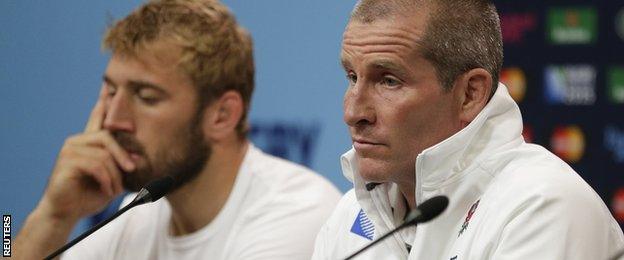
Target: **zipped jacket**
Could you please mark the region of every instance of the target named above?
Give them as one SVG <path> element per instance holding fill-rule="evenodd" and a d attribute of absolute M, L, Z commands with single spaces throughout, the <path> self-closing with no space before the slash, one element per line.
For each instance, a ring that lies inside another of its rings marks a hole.
<path fill-rule="evenodd" d="M 499 84 L 496 93 L 476 118 L 466 127 L 452 136 L 423 151 L 417 156 L 415 166 L 415 200 L 417 204 L 437 195 L 448 196 L 450 203 L 445 212 L 434 220 L 394 234 L 354 259 L 444 259 L 448 260 L 521 259 L 607 259 L 618 251 L 624 249 L 624 237 L 621 229 L 600 197 L 570 166 L 541 146 L 525 142 L 521 134 L 523 126 L 520 110 L 503 85 Z M 402 223 L 401 216 L 407 211 L 400 201 L 396 184 L 390 183 L 373 184 L 365 182 L 358 173 L 355 151 L 351 149 L 341 157 L 343 173 L 355 187 L 345 194 L 317 237 L 313 259 L 343 259 Z"/>

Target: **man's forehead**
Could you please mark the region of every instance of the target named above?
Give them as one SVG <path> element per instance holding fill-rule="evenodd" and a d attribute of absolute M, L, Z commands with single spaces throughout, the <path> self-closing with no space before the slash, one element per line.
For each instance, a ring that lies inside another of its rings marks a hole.
<path fill-rule="evenodd" d="M 132 55 L 126 54 L 114 53 L 111 58 L 104 74 L 110 80 L 118 85 L 122 85 L 132 81 L 139 82 L 147 82 L 153 85 L 161 86 L 162 89 L 166 89 L 180 85 L 192 85 L 192 82 L 188 75 L 181 70 L 177 62 L 163 60 L 163 56 L 157 56 L 149 52 L 140 52 Z"/>
<path fill-rule="evenodd" d="M 366 4 L 362 3 L 358 4 L 352 13 L 347 26 L 354 25 L 372 25 L 381 23 L 387 25 L 390 23 L 420 27 L 424 28 L 431 15 L 437 9 L 436 6 L 435 1 L 406 1 L 384 0 L 374 0 L 361 2 L 376 2 Z M 367 6 L 364 8 L 360 8 L 363 6 Z"/>
<path fill-rule="evenodd" d="M 357 54 L 380 53 L 395 53 L 403 55 L 408 55 L 417 54 L 422 46 L 422 42 L 423 32 L 420 28 L 412 27 L 407 24 L 391 24 L 385 23 L 365 24 L 354 22 L 347 27 L 344 33 L 343 37 L 341 53 L 341 59 L 343 63 L 347 62 L 350 56 Z M 378 62 L 382 65 L 387 64 L 387 62 Z"/>
<path fill-rule="evenodd" d="M 116 56 L 122 59 L 133 59 L 147 65 L 152 64 L 159 64 L 159 66 L 176 66 L 181 61 L 182 55 L 182 48 L 171 40 L 163 39 L 157 39 L 147 42 L 139 42 L 130 48 L 126 48 L 112 51 L 113 56 Z"/>
<path fill-rule="evenodd" d="M 378 37 L 393 37 L 402 38 L 413 42 L 418 43 L 425 33 L 426 25 L 422 19 L 414 19 L 402 17 L 400 18 L 384 19 L 380 19 L 370 23 L 365 23 L 357 21 L 352 21 L 348 23 L 343 34 L 343 43 L 352 41 L 356 41 L 359 39 Z"/>
<path fill-rule="evenodd" d="M 165 76 L 175 71 L 175 67 L 155 56 L 144 52 L 137 53 L 129 54 L 114 53 L 111 57 L 106 72 L 111 73 L 126 72 L 130 72 L 136 75 L 138 72 L 142 75 L 148 74 L 161 75 Z"/>

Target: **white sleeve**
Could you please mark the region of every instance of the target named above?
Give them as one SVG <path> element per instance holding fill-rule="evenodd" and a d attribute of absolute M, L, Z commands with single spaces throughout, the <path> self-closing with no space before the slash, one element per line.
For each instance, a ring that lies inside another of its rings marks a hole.
<path fill-rule="evenodd" d="M 624 247 L 624 239 L 621 229 L 597 195 L 592 192 L 584 193 L 568 189 L 567 193 L 556 192 L 547 194 L 532 201 L 518 206 L 516 213 L 506 225 L 491 258 L 504 260 L 511 259 L 564 259 L 570 260 L 595 259 L 607 259 Z"/>

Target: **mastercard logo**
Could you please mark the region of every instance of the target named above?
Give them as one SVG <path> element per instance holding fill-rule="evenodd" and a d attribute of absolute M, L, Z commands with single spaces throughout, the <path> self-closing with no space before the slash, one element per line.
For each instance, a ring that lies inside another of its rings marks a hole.
<path fill-rule="evenodd" d="M 525 124 L 523 127 L 522 135 L 525 141 L 525 142 L 529 143 L 533 143 L 534 139 L 533 128 L 530 126 Z"/>
<path fill-rule="evenodd" d="M 614 195 L 612 200 L 611 203 L 611 209 L 614 216 L 619 222 L 624 222 L 624 188 L 620 188 Z"/>
<path fill-rule="evenodd" d="M 555 128 L 552 135 L 551 140 L 551 149 L 553 153 L 554 153 L 566 162 L 573 163 L 579 162 L 584 153 L 585 147 L 585 139 L 582 131 L 579 126 L 572 125 L 570 126 L 560 126 Z"/>
<path fill-rule="evenodd" d="M 500 76 L 500 81 L 506 85 L 512 98 L 518 103 L 524 99 L 526 90 L 526 77 L 524 73 L 520 68 L 514 67 L 505 68 L 501 71 Z"/>

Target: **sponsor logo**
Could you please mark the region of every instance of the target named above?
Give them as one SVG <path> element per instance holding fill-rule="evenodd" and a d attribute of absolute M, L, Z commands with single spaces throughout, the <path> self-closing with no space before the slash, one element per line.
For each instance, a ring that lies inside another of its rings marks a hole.
<path fill-rule="evenodd" d="M 358 214 L 351 228 L 351 233 L 353 233 L 365 238 L 369 240 L 373 240 L 374 236 L 374 226 L 373 224 L 362 209 L 361 209 Z"/>
<path fill-rule="evenodd" d="M 624 40 L 624 8 L 621 8 L 617 15 L 616 16 L 615 25 L 616 31 L 619 37 L 623 40 Z"/>
<path fill-rule="evenodd" d="M 607 78 L 608 92 L 609 100 L 614 103 L 619 104 L 624 103 L 624 67 L 612 67 L 607 70 Z"/>
<path fill-rule="evenodd" d="M 520 68 L 514 67 L 506 68 L 501 70 L 500 77 L 500 81 L 506 85 L 512 98 L 519 104 L 524 98 L 526 91 L 526 78 L 524 72 Z"/>
<path fill-rule="evenodd" d="M 526 35 L 530 32 L 535 30 L 537 26 L 537 19 L 535 13 L 503 13 L 500 17 L 501 23 L 501 27 L 502 35 L 504 43 L 509 44 L 520 44 L 526 41 Z"/>
<path fill-rule="evenodd" d="M 468 212 L 464 222 L 459 232 L 458 237 L 462 235 L 463 233 L 467 228 L 471 219 L 477 208 L 479 204 L 480 200 L 480 199 L 473 204 L 472 205 Z"/>
<path fill-rule="evenodd" d="M 264 151 L 270 154 L 311 167 L 315 148 L 320 134 L 320 126 L 317 122 L 308 124 L 293 122 L 253 122 L 251 125 L 250 138 L 253 142 Z"/>
<path fill-rule="evenodd" d="M 11 257 L 11 215 L 3 215 L 3 257 Z"/>
<path fill-rule="evenodd" d="M 624 223 L 624 188 L 620 188 L 615 193 L 611 202 L 611 209 L 616 220 L 621 223 Z"/>
<path fill-rule="evenodd" d="M 597 26 L 598 22 L 597 11 L 593 8 L 587 7 L 585 8 L 553 8 L 549 10 L 547 19 L 548 29 L 547 28 L 549 42 L 553 44 L 587 44 L 596 42 L 597 36 Z"/>
<path fill-rule="evenodd" d="M 579 105 L 591 105 L 595 103 L 596 99 L 596 69 L 592 66 L 584 64 L 577 64 L 573 65 L 550 65 L 545 68 L 544 79 L 544 92 L 547 103 L 552 104 Z"/>
<path fill-rule="evenodd" d="M 624 163 L 624 130 L 619 129 L 619 128 L 612 125 L 607 125 L 604 129 L 604 145 L 606 149 L 612 153 L 613 159 L 616 163 Z"/>
<path fill-rule="evenodd" d="M 526 124 L 524 124 L 522 132 L 522 135 L 526 143 L 533 143 L 534 139 L 534 135 L 533 128 L 530 126 Z"/>
<path fill-rule="evenodd" d="M 567 126 L 557 126 L 554 130 L 551 139 L 551 148 L 552 152 L 568 163 L 575 163 L 581 160 L 584 154 L 585 146 L 585 142 L 584 135 L 580 127 L 573 125 Z"/>

